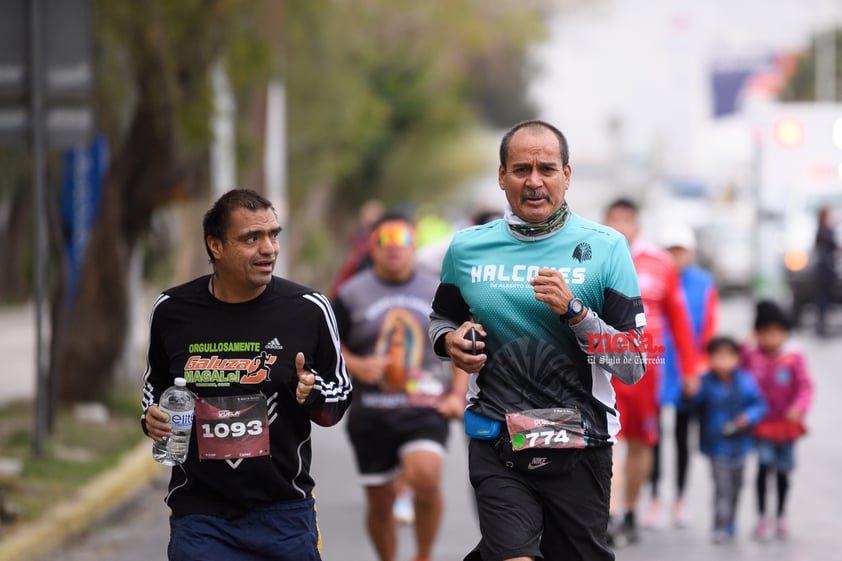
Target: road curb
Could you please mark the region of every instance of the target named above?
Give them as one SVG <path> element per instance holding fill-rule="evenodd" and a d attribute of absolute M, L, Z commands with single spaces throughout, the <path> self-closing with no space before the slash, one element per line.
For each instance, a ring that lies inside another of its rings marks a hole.
<path fill-rule="evenodd" d="M 75 496 L 60 503 L 48 511 L 37 521 L 21 525 L 2 538 L 0 545 L 0 561 L 32 561 L 49 555 L 69 539 L 87 529 L 99 518 L 134 496 L 167 468 L 152 460 L 149 440 L 144 439 L 121 459 L 116 467 L 82 487 Z"/>

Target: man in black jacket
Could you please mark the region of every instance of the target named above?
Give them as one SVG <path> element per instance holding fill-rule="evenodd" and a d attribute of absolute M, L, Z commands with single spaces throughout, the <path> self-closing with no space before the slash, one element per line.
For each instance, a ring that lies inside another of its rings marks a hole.
<path fill-rule="evenodd" d="M 152 310 L 147 367 L 143 387 L 143 429 L 152 440 L 160 441 L 168 436 L 171 428 L 157 404 L 162 393 L 178 377 L 185 377 L 189 389 L 196 394 L 195 418 L 186 462 L 173 468 L 166 502 L 172 510 L 169 560 L 319 560 L 319 538 L 312 492 L 310 432 L 312 420 L 325 427 L 339 422 L 350 402 L 352 385 L 342 357 L 334 314 L 325 295 L 273 275 L 281 228 L 270 202 L 251 190 L 233 190 L 223 195 L 206 214 L 203 222 L 206 248 L 215 272 L 161 293 Z"/>

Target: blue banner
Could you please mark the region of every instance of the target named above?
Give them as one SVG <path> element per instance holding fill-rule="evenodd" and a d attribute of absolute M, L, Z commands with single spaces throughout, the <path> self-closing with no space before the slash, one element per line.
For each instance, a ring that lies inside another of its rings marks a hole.
<path fill-rule="evenodd" d="M 68 305 L 74 300 L 78 287 L 78 282 L 89 234 L 99 209 L 101 198 L 102 185 L 107 165 L 108 155 L 107 146 L 104 136 L 98 135 L 90 146 L 82 148 L 72 148 L 64 151 L 62 157 L 62 177 L 61 210 L 64 226 L 69 269 L 67 300 Z"/>

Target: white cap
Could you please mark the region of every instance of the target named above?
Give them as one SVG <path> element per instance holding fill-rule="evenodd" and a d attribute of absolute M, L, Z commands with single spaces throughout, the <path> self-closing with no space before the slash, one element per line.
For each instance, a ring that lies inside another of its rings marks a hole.
<path fill-rule="evenodd" d="M 692 229 L 689 225 L 682 223 L 668 223 L 660 230 L 659 237 L 659 243 L 663 248 L 679 247 L 694 251 L 696 250 L 696 238 Z"/>

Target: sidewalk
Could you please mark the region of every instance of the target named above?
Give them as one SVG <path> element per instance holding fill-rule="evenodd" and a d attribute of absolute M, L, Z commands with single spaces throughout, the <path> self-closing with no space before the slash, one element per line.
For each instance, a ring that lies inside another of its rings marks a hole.
<path fill-rule="evenodd" d="M 13 401 L 35 398 L 35 348 L 36 344 L 34 304 L 30 303 L 0 308 L 0 353 L 6 365 L 8 375 L 4 376 L 4 382 L 0 389 L 0 406 Z"/>
<path fill-rule="evenodd" d="M 16 400 L 36 399 L 36 355 L 35 306 L 34 302 L 4 306 L 0 306 L 0 354 L 5 365 L 4 372 L 8 372 L 0 389 L 0 406 Z M 128 339 L 129 343 L 128 352 L 130 357 L 143 356 L 148 339 L 148 322 L 151 305 L 158 293 L 150 295 L 142 292 L 140 297 L 132 297 L 134 305 L 130 311 Z M 45 316 L 43 326 L 45 352 L 49 352 L 50 336 L 50 318 Z M 135 378 L 140 371 L 130 369 L 129 375 Z"/>
<path fill-rule="evenodd" d="M 149 441 L 144 440 L 127 453 L 115 468 L 103 474 L 78 490 L 74 497 L 56 505 L 39 520 L 6 529 L 0 536 L 0 561 L 35 561 L 58 549 L 68 540 L 85 531 L 99 519 L 120 506 L 139 492 L 166 469 L 151 458 Z M 0 308 L 0 356 L 4 357 L 8 373 L 0 390 L 0 406 L 19 400 L 34 400 L 36 396 L 36 356 L 35 309 L 34 302 Z M 147 310 L 141 310 L 146 301 L 141 298 L 136 304 L 129 335 L 131 343 L 130 353 L 145 345 Z M 49 345 L 49 325 L 45 319 L 45 346 Z"/>
<path fill-rule="evenodd" d="M 103 474 L 78 490 L 76 496 L 56 505 L 39 520 L 17 526 L 7 535 L 0 537 L 0 561 L 35 561 L 48 555 L 59 548 L 68 540 L 84 532 L 97 521 L 136 495 L 156 477 L 168 469 L 156 463 L 151 457 L 149 441 L 144 440 L 127 453 L 114 469 Z"/>

